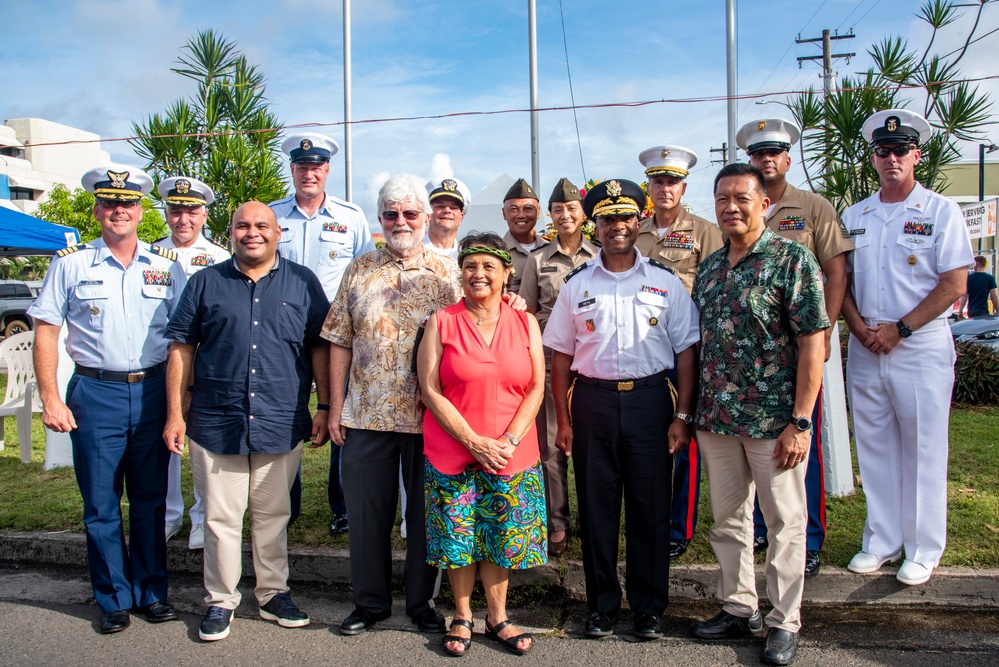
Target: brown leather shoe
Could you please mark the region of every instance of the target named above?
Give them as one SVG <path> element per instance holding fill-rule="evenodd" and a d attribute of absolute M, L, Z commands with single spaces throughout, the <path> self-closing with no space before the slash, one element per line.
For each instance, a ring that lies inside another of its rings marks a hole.
<path fill-rule="evenodd" d="M 564 537 L 559 541 L 555 541 L 549 540 L 548 547 L 548 553 L 550 557 L 558 557 L 566 551 L 568 540 L 568 531 L 564 531 Z"/>

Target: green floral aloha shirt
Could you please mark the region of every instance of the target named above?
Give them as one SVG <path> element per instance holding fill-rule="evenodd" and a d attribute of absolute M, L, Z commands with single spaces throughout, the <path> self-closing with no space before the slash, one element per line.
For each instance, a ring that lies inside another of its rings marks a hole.
<path fill-rule="evenodd" d="M 795 395 L 797 360 L 797 336 L 828 328 L 820 267 L 811 252 L 796 242 L 786 240 L 766 228 L 761 237 L 745 257 L 732 268 L 727 257 L 729 243 L 707 257 L 698 270 L 692 296 L 700 311 L 701 345 L 697 429 L 723 435 L 771 439 L 777 437 L 790 421 Z"/>

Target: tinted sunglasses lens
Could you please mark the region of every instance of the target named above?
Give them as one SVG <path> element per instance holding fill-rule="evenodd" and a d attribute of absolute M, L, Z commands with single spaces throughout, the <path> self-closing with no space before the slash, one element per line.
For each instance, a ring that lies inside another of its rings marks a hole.
<path fill-rule="evenodd" d="M 887 157 L 893 153 L 896 157 L 902 157 L 908 154 L 913 148 L 911 145 L 900 145 L 892 148 L 882 147 L 875 148 L 875 154 L 882 159 Z"/>
<path fill-rule="evenodd" d="M 391 210 L 382 212 L 382 218 L 388 221 L 394 221 L 398 219 L 400 215 L 399 211 Z M 413 221 L 418 219 L 419 215 L 419 211 L 413 210 L 407 210 L 402 212 L 401 211 L 402 216 L 408 221 Z"/>

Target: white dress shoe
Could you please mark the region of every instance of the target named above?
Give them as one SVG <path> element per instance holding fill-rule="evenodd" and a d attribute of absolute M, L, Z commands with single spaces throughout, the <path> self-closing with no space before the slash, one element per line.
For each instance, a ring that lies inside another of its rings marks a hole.
<path fill-rule="evenodd" d="M 906 559 L 900 567 L 896 576 L 897 580 L 904 584 L 912 586 L 919 585 L 927 582 L 931 577 L 934 568 Z"/>
<path fill-rule="evenodd" d="M 887 557 L 880 557 L 871 553 L 861 551 L 852 558 L 848 566 L 849 570 L 855 573 L 872 573 L 878 571 L 885 563 L 897 561 L 901 556 L 901 550 Z"/>
<path fill-rule="evenodd" d="M 204 524 L 193 524 L 189 537 L 189 550 L 199 550 L 204 548 Z"/>
<path fill-rule="evenodd" d="M 168 541 L 179 533 L 182 528 L 181 524 L 176 525 L 166 525 L 165 530 L 166 541 Z"/>

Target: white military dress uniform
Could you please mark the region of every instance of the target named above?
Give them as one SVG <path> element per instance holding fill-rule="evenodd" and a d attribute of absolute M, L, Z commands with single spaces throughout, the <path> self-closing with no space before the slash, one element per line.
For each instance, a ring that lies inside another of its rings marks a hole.
<path fill-rule="evenodd" d="M 870 353 L 853 335 L 850 339 L 847 378 L 860 468 L 869 513 L 863 535 L 863 551 L 883 558 L 904 549 L 906 558 L 931 568 L 938 564 L 946 539 L 947 481 L 949 409 L 954 378 L 955 349 L 944 313 L 900 342 L 888 355 Z M 846 210 L 843 219 L 856 248 L 847 260 L 853 276 L 852 295 L 866 324 L 892 326 L 917 306 L 938 283 L 940 273 L 972 265 L 973 261 L 969 239 L 960 209 L 954 202 L 917 184 L 903 203 L 883 205 L 879 192 Z"/>

